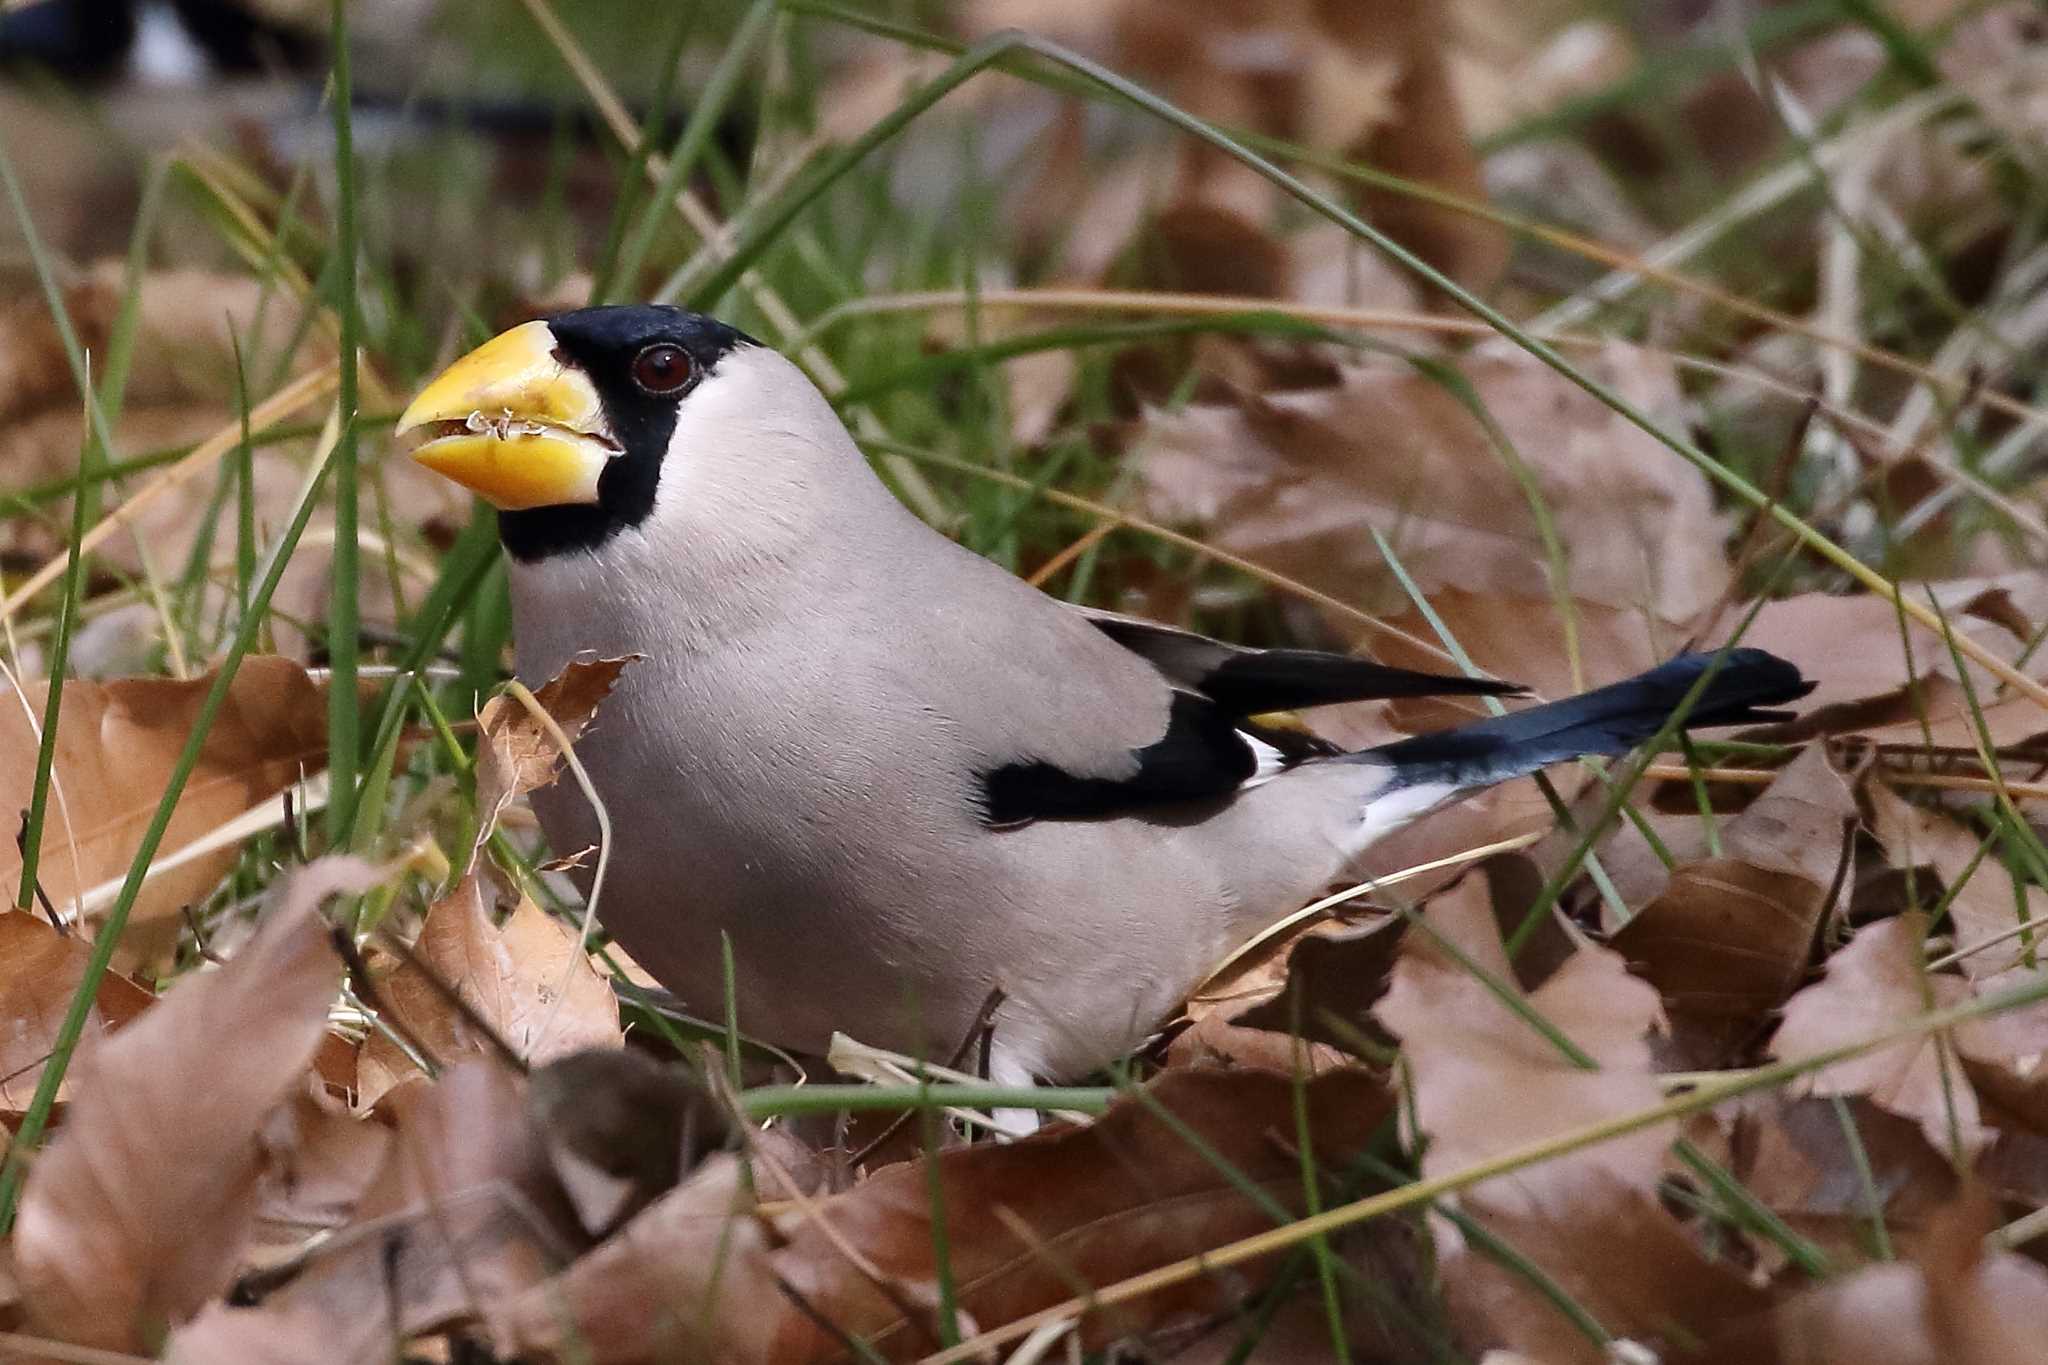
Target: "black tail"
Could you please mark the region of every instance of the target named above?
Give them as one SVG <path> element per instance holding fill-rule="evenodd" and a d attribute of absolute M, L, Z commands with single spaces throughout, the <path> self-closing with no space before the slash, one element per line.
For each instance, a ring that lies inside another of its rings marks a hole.
<path fill-rule="evenodd" d="M 1391 764 L 1402 769 L 1402 786 L 1443 782 L 1461 788 L 1491 785 L 1574 757 L 1620 754 L 1658 733 L 1718 656 L 1713 653 L 1688 653 L 1632 678 L 1576 696 L 1437 733 L 1421 735 L 1347 756 L 1354 761 Z M 1791 663 L 1760 649 L 1731 649 L 1683 720 L 1684 728 L 1763 723 L 1787 718 L 1784 713 L 1759 709 L 1794 702 L 1815 688 Z"/>

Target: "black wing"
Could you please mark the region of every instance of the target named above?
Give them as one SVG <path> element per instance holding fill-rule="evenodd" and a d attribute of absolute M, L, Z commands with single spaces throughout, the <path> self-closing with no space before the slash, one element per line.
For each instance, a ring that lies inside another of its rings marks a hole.
<path fill-rule="evenodd" d="M 1187 692 L 1174 692 L 1165 735 L 1151 744 L 1131 751 L 1138 765 L 1128 776 L 1112 779 L 1081 776 L 1041 760 L 1009 763 L 981 774 L 984 818 L 991 825 L 1012 825 L 1039 819 L 1074 819 L 1121 815 L 1148 808 L 1218 798 L 1233 792 L 1257 771 L 1258 757 L 1232 716 L 1207 699 Z"/>
<path fill-rule="evenodd" d="M 1128 616 L 1086 608 L 1075 608 L 1111 639 L 1152 663 L 1170 682 L 1206 697 L 1230 716 L 1241 717 L 1341 702 L 1414 696 L 1453 695 L 1519 695 L 1527 690 L 1520 685 L 1487 679 L 1439 675 L 1391 667 L 1341 654 L 1290 648 L 1256 649 L 1228 644 L 1195 633 Z"/>

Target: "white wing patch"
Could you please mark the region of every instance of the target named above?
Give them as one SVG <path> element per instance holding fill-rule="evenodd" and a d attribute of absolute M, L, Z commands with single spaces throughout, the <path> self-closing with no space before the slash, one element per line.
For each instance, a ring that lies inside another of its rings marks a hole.
<path fill-rule="evenodd" d="M 1276 747 L 1241 729 L 1236 732 L 1252 751 L 1257 763 L 1254 773 L 1240 785 L 1239 790 L 1246 790 L 1259 785 L 1291 767 L 1293 763 Z"/>

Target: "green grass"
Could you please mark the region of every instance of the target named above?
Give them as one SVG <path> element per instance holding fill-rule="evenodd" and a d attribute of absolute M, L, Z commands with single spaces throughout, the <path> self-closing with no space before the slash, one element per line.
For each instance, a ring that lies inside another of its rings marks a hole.
<path fill-rule="evenodd" d="M 338 319 L 337 402 L 339 433 L 332 458 L 334 538 L 333 568 L 325 644 L 330 677 L 328 692 L 329 771 L 334 793 L 327 806 L 327 837 L 339 847 L 352 824 L 362 759 L 356 682 L 361 643 L 358 597 L 361 585 L 358 536 L 361 475 L 358 432 L 360 316 L 358 293 L 356 164 L 351 123 L 351 80 L 347 0 L 333 0 L 330 12 L 334 67 L 329 93 L 335 140 L 335 248 L 327 266 L 328 304 Z"/>

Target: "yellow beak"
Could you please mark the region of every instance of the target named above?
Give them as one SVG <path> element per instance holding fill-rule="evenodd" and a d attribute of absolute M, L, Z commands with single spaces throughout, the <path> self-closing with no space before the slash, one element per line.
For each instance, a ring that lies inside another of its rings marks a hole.
<path fill-rule="evenodd" d="M 598 477 L 619 448 L 608 426 L 598 394 L 585 373 L 557 356 L 554 336 L 544 321 L 532 321 L 507 331 L 460 359 L 429 384 L 398 419 L 397 436 L 429 427 L 429 438 L 411 452 L 416 461 L 474 491 L 504 511 L 598 502 Z"/>

